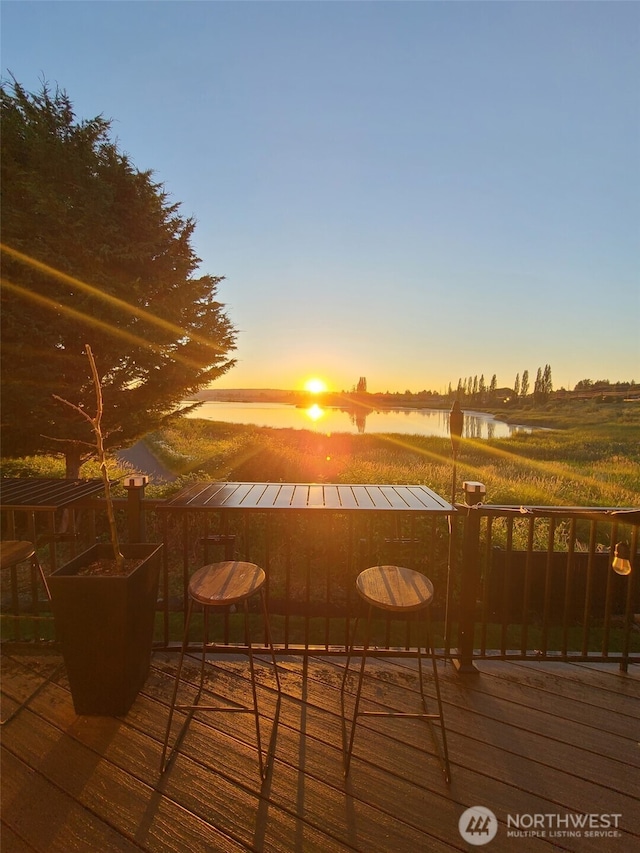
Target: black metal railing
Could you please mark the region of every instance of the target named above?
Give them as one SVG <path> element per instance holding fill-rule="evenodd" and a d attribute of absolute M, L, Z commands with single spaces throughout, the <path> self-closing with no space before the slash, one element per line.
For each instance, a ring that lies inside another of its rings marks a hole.
<path fill-rule="evenodd" d="M 449 606 L 456 624 L 449 626 L 449 636 L 457 639 L 457 648 L 451 651 L 462 671 L 471 671 L 474 658 L 487 657 L 607 661 L 617 660 L 624 670 L 630 661 L 640 661 L 640 593 L 637 564 L 628 575 L 620 575 L 612 569 L 612 558 L 617 541 L 628 542 L 632 563 L 638 559 L 638 512 L 602 508 L 516 507 L 482 505 L 461 509 L 463 518 L 455 522 L 462 525 L 460 558 L 454 576 L 458 592 Z"/>
<path fill-rule="evenodd" d="M 267 512 L 216 511 L 158 512 L 162 502 L 141 499 L 132 522 L 132 496 L 118 503 L 118 520 L 125 538 L 143 538 L 164 543 L 164 567 L 159 596 L 155 642 L 158 648 L 175 648 L 183 635 L 186 591 L 190 575 L 204 563 L 232 557 L 260 563 L 268 574 L 267 598 L 276 649 L 284 653 L 345 654 L 350 623 L 359 608 L 354 582 L 360 569 L 379 563 L 405 564 L 429 576 L 437 592 L 431 614 L 438 654 L 453 659 L 461 672 L 472 672 L 475 658 L 617 661 L 624 670 L 630 662 L 640 662 L 640 585 L 638 581 L 638 511 L 595 508 L 476 506 L 457 505 L 452 517 L 376 511 L 271 514 Z M 17 539 L 25 531 L 34 536 L 46 571 L 106 535 L 104 503 L 92 498 L 73 508 L 64 532 L 32 517 L 3 519 Z M 2 573 L 3 640 L 54 640 L 55 636 L 46 600 L 34 588 L 26 566 L 23 572 Z M 375 641 L 379 654 L 401 654 L 410 651 L 416 640 L 405 625 L 384 617 L 378 624 Z M 611 567 L 613 549 L 617 541 L 628 542 L 633 569 L 629 575 L 618 575 Z M 243 642 L 234 612 L 225 615 L 219 639 L 231 649 Z M 195 620 L 193 640 L 196 644 L 199 626 Z"/>
<path fill-rule="evenodd" d="M 163 643 L 168 644 L 176 640 L 184 620 L 184 603 L 190 574 L 203 564 L 228 557 L 231 542 L 234 558 L 259 563 L 267 573 L 267 597 L 274 643 L 284 651 L 345 652 L 350 618 L 356 610 L 355 580 L 359 571 L 374 563 L 405 562 L 429 575 L 440 592 L 435 608 L 440 621 L 444 621 L 448 539 L 447 518 L 400 513 L 322 511 L 316 514 L 305 511 L 283 513 L 198 510 L 200 511 L 162 512 L 165 567 L 162 592 L 163 608 Z M 224 630 L 225 642 L 233 626 L 233 618 L 228 618 Z"/>

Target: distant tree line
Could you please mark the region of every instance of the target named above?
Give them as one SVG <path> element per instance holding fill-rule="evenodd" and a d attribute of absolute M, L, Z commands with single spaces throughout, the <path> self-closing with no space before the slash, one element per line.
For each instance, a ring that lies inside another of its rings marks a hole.
<path fill-rule="evenodd" d="M 608 380 L 600 380 L 582 379 L 574 387 L 574 391 L 578 392 L 583 391 L 589 392 L 628 391 L 637 385 L 633 379 L 631 382 L 620 382 L 612 383 Z"/>
<path fill-rule="evenodd" d="M 366 396 L 370 406 L 376 399 L 398 403 L 421 402 L 433 405 L 441 405 L 457 399 L 462 403 L 473 405 L 530 403 L 543 404 L 553 396 L 573 394 L 623 393 L 629 391 L 637 391 L 636 381 L 612 383 L 608 380 L 597 380 L 583 379 L 574 386 L 573 392 L 562 389 L 554 393 L 551 365 L 547 364 L 543 367 L 538 367 L 532 388 L 528 369 L 517 373 L 512 387 L 498 387 L 497 376 L 494 372 L 488 384 L 483 374 L 459 378 L 455 388 L 449 382 L 447 393 L 441 393 L 426 389 L 415 393 L 408 389 L 404 392 L 368 393 L 367 388 L 367 379 L 362 375 L 349 393 L 360 398 Z"/>
<path fill-rule="evenodd" d="M 487 401 L 488 396 L 494 400 L 497 390 L 497 379 L 496 374 L 493 374 L 488 387 L 483 373 L 480 377 L 476 376 L 465 378 L 459 378 L 455 395 L 452 391 L 450 383 L 448 396 L 452 398 L 456 398 L 461 401 L 465 400 L 477 404 L 481 404 Z"/>

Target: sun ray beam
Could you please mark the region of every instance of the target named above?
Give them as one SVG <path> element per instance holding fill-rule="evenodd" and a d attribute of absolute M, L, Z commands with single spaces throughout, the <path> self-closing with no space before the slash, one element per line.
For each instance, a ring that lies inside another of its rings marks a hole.
<path fill-rule="evenodd" d="M 5 244 L 0 243 L 0 249 L 10 257 L 43 273 L 49 275 L 94 297 L 136 318 L 149 323 L 179 338 L 185 337 L 185 329 L 176 324 L 156 316 L 151 312 L 106 293 L 100 289 L 20 252 Z M 207 337 L 199 335 L 190 330 L 188 336 L 195 341 L 215 351 L 219 354 L 226 354 L 225 350 L 218 346 Z M 64 307 L 55 303 L 59 309 Z M 134 339 L 139 343 L 139 338 Z"/>
<path fill-rule="evenodd" d="M 598 479 L 566 468 L 548 461 L 540 461 L 522 456 L 501 448 L 489 446 L 474 439 L 461 439 L 460 453 L 458 459 L 459 472 L 466 472 L 467 478 L 474 477 L 480 480 L 486 478 L 487 472 L 486 466 L 465 462 L 465 451 L 498 460 L 512 465 L 524 474 L 534 471 L 542 475 L 546 478 L 550 476 L 560 481 L 579 483 L 586 488 L 595 489 L 614 496 L 617 490 L 615 484 L 608 484 Z M 409 450 L 438 465 L 451 465 L 452 461 L 449 455 L 426 450 L 389 434 L 383 434 L 379 436 L 387 443 L 405 450 Z M 562 504 L 562 498 L 559 492 L 550 492 L 547 485 L 544 490 L 538 489 L 532 483 L 531 490 L 537 492 L 541 504 L 551 502 L 557 505 Z M 512 479 L 492 471 L 492 477 L 498 482 L 507 486 Z M 612 497 L 613 505 L 616 505 L 617 497 Z"/>
<path fill-rule="evenodd" d="M 19 295 L 45 308 L 62 313 L 71 318 L 76 319 L 84 323 L 89 323 L 96 328 L 108 334 L 122 339 L 135 346 L 157 352 L 162 352 L 162 348 L 152 342 L 121 328 L 115 327 L 98 319 L 94 316 L 86 314 L 47 297 L 29 290 L 20 285 L 16 285 L 3 277 L 2 287 Z M 202 367 L 199 363 L 188 358 L 176 351 L 171 354 L 174 359 L 187 366 L 200 370 Z"/>

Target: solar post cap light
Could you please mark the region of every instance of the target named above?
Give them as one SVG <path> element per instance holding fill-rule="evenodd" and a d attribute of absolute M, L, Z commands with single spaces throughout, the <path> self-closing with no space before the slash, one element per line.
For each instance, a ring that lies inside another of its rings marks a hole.
<path fill-rule="evenodd" d="M 614 556 L 612 563 L 612 567 L 616 573 L 623 576 L 631 574 L 630 550 L 629 545 L 625 542 L 618 542 L 615 547 Z"/>
<path fill-rule="evenodd" d="M 483 502 L 486 492 L 486 487 L 483 483 L 476 481 L 463 481 L 463 488 L 465 495 L 465 503 L 469 506 L 473 506 Z"/>

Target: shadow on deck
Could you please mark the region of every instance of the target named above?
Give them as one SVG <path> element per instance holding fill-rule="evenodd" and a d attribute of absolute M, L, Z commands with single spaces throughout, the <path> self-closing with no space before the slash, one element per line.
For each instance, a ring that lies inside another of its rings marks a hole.
<path fill-rule="evenodd" d="M 278 727 L 272 743 L 274 762 L 265 782 L 259 776 L 252 715 L 246 714 L 196 715 L 173 762 L 162 778 L 159 773 L 160 754 L 177 655 L 157 652 L 146 687 L 125 719 L 75 716 L 62 661 L 54 651 L 5 645 L 2 652 L 2 716 L 6 719 L 17 701 L 42 685 L 27 707 L 2 728 L 2 847 L 7 853 L 68 851 L 216 851 L 362 851 L 366 853 L 408 853 L 473 849 L 461 835 L 457 824 L 467 807 L 484 806 L 495 812 L 499 828 L 487 851 L 627 851 L 640 846 L 640 667 L 621 675 L 616 665 L 478 661 L 479 677 L 460 677 L 451 666 L 439 663 L 453 779 L 447 786 L 429 727 L 419 721 L 367 718 L 358 727 L 349 780 L 343 778 L 340 692 L 343 658 L 279 658 L 283 692 Z M 410 662 L 376 661 L 364 695 L 371 706 L 405 709 L 416 699 L 417 675 Z M 248 689 L 246 659 L 225 655 L 215 659 L 207 680 L 208 694 L 242 699 Z M 276 705 L 273 674 L 259 667 L 261 712 L 267 739 Z M 198 665 L 191 659 L 185 677 L 195 677 Z M 575 827 L 580 815 L 590 815 L 587 826 Z"/>

